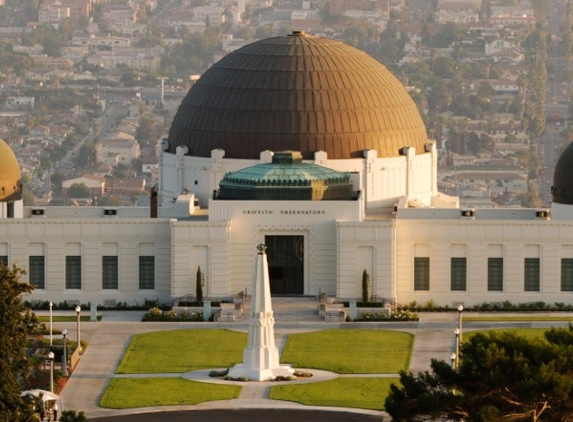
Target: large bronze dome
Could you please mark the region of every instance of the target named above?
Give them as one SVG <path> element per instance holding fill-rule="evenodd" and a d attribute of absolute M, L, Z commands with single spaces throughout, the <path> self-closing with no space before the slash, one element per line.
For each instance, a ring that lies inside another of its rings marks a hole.
<path fill-rule="evenodd" d="M 0 138 L 0 202 L 5 202 L 18 200 L 22 198 L 22 187 L 20 166 L 14 153 L 10 147 Z"/>
<path fill-rule="evenodd" d="M 562 204 L 573 205 L 573 143 L 570 143 L 563 151 L 558 160 L 554 171 L 553 180 L 553 184 L 551 188 L 552 202 Z"/>
<path fill-rule="evenodd" d="M 325 151 L 330 159 L 342 159 L 362 157 L 362 150 L 375 149 L 381 157 L 399 156 L 401 147 L 414 147 L 418 153 L 423 153 L 427 137 L 425 126 L 414 102 L 396 77 L 380 63 L 364 52 L 336 40 L 306 35 L 295 31 L 292 35 L 267 39 L 247 45 L 226 56 L 205 72 L 184 98 L 175 116 L 169 134 L 169 152 L 175 153 L 177 146 L 187 146 L 191 156 L 210 157 L 212 149 L 225 149 L 225 158 L 258 159 L 261 151 L 299 150 L 305 159 L 312 159 L 314 151 Z"/>

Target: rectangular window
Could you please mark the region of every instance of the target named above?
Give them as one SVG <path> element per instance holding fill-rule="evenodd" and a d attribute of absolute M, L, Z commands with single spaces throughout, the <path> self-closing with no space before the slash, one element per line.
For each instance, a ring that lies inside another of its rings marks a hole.
<path fill-rule="evenodd" d="M 155 267 L 154 256 L 139 256 L 139 289 L 154 289 L 155 275 Z"/>
<path fill-rule="evenodd" d="M 1 255 L 0 258 L 0 263 L 6 266 L 8 265 L 8 256 L 6 255 Z"/>
<path fill-rule="evenodd" d="M 540 291 L 540 258 L 525 258 L 524 265 L 524 291 Z"/>
<path fill-rule="evenodd" d="M 414 290 L 430 290 L 430 275 L 429 271 L 430 259 L 427 257 L 415 257 L 414 260 Z"/>
<path fill-rule="evenodd" d="M 503 291 L 503 258 L 488 258 L 488 291 Z"/>
<path fill-rule="evenodd" d="M 29 256 L 29 282 L 38 289 L 45 289 L 45 261 L 44 256 Z"/>
<path fill-rule="evenodd" d="M 118 289 L 118 256 L 102 256 L 102 289 Z"/>
<path fill-rule="evenodd" d="M 467 266 L 467 262 L 466 258 L 451 258 L 451 291 L 466 291 Z"/>
<path fill-rule="evenodd" d="M 77 256 L 66 256 L 66 289 L 81 289 L 81 256 Z"/>
<path fill-rule="evenodd" d="M 563 258 L 561 261 L 561 291 L 573 291 L 573 259 L 569 258 Z"/>

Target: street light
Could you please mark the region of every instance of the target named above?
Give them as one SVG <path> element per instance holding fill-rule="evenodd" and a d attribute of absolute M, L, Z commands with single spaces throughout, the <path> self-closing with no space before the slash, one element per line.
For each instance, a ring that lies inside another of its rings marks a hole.
<path fill-rule="evenodd" d="M 462 304 L 461 304 L 457 306 L 458 314 L 458 321 L 459 337 L 460 345 L 462 341 L 462 313 L 464 308 Z"/>
<path fill-rule="evenodd" d="M 81 341 L 80 330 L 80 316 L 81 308 L 78 304 L 75 308 L 76 313 L 77 317 L 77 346 L 80 351 L 81 351 L 81 346 L 80 339 Z"/>
<path fill-rule="evenodd" d="M 53 368 L 54 358 L 54 354 L 51 350 L 48 354 L 48 359 L 50 363 L 50 390 L 53 394 L 54 390 L 54 376 Z"/>
<path fill-rule="evenodd" d="M 67 336 L 68 332 L 66 328 L 62 330 L 63 342 L 63 353 L 62 372 L 62 376 L 67 378 L 68 374 L 67 363 Z"/>
<path fill-rule="evenodd" d="M 52 316 L 53 302 L 50 301 L 49 304 L 49 317 L 50 335 L 50 350 L 52 347 L 53 343 L 52 324 L 53 320 Z"/>
<path fill-rule="evenodd" d="M 460 335 L 461 333 L 459 328 L 457 328 L 454 330 L 455 338 L 455 355 L 458 356 L 459 356 L 460 346 Z M 458 366 L 457 364 L 456 367 Z"/>

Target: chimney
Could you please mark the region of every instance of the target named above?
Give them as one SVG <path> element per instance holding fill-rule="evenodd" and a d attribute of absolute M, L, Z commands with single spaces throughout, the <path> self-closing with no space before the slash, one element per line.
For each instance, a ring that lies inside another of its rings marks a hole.
<path fill-rule="evenodd" d="M 157 218 L 158 216 L 158 190 L 156 186 L 151 187 L 150 208 L 150 218 Z"/>

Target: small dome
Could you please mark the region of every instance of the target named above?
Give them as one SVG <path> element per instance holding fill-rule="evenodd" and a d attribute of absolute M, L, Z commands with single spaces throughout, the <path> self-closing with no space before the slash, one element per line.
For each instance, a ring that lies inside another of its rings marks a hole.
<path fill-rule="evenodd" d="M 16 157 L 11 148 L 0 138 L 0 201 L 5 202 L 18 200 L 22 198 L 22 187 L 20 167 Z"/>
<path fill-rule="evenodd" d="M 274 153 L 272 163 L 261 164 L 245 168 L 238 171 L 226 174 L 220 184 L 219 199 L 260 200 L 351 200 L 353 193 L 349 173 L 344 173 L 318 165 L 302 162 L 302 156 L 299 152 L 285 151 Z"/>
<path fill-rule="evenodd" d="M 224 149 L 226 158 L 245 159 L 258 159 L 261 151 L 299 150 L 305 159 L 313 159 L 316 151 L 325 151 L 330 159 L 362 158 L 364 150 L 376 150 L 380 157 L 397 157 L 404 146 L 414 147 L 418 154 L 424 153 L 428 140 L 425 126 L 415 103 L 397 78 L 382 64 L 364 52 L 341 42 L 327 38 L 307 35 L 300 31 L 288 36 L 270 38 L 249 44 L 229 54 L 213 65 L 192 87 L 177 110 L 168 137 L 168 152 L 175 153 L 178 146 L 186 146 L 190 156 L 209 157 L 213 149 Z"/>
<path fill-rule="evenodd" d="M 573 143 L 570 143 L 564 150 L 560 156 L 556 165 L 553 177 L 553 184 L 551 188 L 552 202 L 562 204 L 573 205 Z"/>

